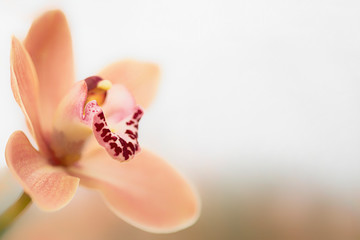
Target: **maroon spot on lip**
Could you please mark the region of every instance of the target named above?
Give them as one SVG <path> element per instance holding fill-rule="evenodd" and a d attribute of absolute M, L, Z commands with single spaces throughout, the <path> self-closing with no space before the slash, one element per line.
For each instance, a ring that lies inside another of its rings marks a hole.
<path fill-rule="evenodd" d="M 138 109 L 137 112 L 135 112 L 132 118 L 138 120 L 136 121 L 140 120 L 136 118 L 140 117 L 138 116 L 141 115 L 143 113 L 142 110 Z"/>
<path fill-rule="evenodd" d="M 125 140 L 120 137 L 119 136 L 119 140 L 123 148 L 126 148 L 127 146 L 127 144 Z"/>
<path fill-rule="evenodd" d="M 103 139 L 105 141 L 103 142 L 107 142 L 111 140 L 112 138 L 111 134 L 106 135 Z"/>
<path fill-rule="evenodd" d="M 132 131 L 128 129 L 129 130 L 126 130 L 125 134 L 128 134 L 131 138 L 131 136 L 134 137 L 135 137 L 135 135 Z"/>
<path fill-rule="evenodd" d="M 106 125 L 103 123 L 96 123 L 94 124 L 96 128 L 97 133 L 98 132 L 102 129 L 104 129 L 102 128 Z"/>
<path fill-rule="evenodd" d="M 109 144 L 111 149 L 112 149 L 118 146 L 116 143 L 113 142 Z"/>
<path fill-rule="evenodd" d="M 131 154 L 125 147 L 123 150 L 123 155 L 126 161 L 127 160 L 129 159 L 129 155 Z"/>
<path fill-rule="evenodd" d="M 120 138 L 119 139 L 119 140 L 121 144 L 123 147 L 123 158 L 124 156 L 125 160 L 128 160 L 130 155 L 132 155 L 132 151 L 131 153 L 127 148 L 128 148 L 128 144 L 124 139 Z"/>
<path fill-rule="evenodd" d="M 125 123 L 128 125 L 131 125 L 135 122 L 133 120 L 131 120 Z"/>
<path fill-rule="evenodd" d="M 122 151 L 120 147 L 115 147 L 115 156 L 118 156 Z"/>
<path fill-rule="evenodd" d="M 127 135 L 132 139 L 136 139 L 137 137 L 137 133 L 134 133 L 130 130 L 126 130 L 125 134 L 129 134 Z"/>
<path fill-rule="evenodd" d="M 131 150 L 132 152 L 133 155 L 135 153 L 135 149 L 134 145 L 130 142 L 129 141 L 128 146 Z"/>
<path fill-rule="evenodd" d="M 98 117 L 102 120 L 104 120 L 105 119 L 104 114 L 103 112 L 102 112 L 98 114 Z"/>
<path fill-rule="evenodd" d="M 102 138 L 104 138 L 107 134 L 111 132 L 109 129 L 105 128 L 103 128 L 101 135 Z"/>
<path fill-rule="evenodd" d="M 122 152 L 122 149 L 119 147 L 118 146 L 116 143 L 110 143 L 110 148 L 113 149 L 114 149 L 115 153 L 114 155 L 117 156 Z"/>

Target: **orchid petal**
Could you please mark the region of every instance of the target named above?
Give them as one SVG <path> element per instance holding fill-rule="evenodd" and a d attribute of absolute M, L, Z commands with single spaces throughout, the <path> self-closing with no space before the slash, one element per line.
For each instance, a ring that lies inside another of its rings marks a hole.
<path fill-rule="evenodd" d="M 146 150 L 144 150 L 131 161 L 121 164 L 112 160 L 102 149 L 87 158 L 81 160 L 69 168 L 69 173 L 81 178 L 81 183 L 88 187 L 98 189 L 102 194 L 112 210 L 120 217 L 126 221 L 142 229 L 153 232 L 170 232 L 179 230 L 193 224 L 197 218 L 199 213 L 199 200 L 197 195 L 187 181 L 172 167 L 161 158 L 153 154 Z"/>
<path fill-rule="evenodd" d="M 14 96 L 16 101 L 21 108 L 26 118 L 27 124 L 31 132 L 35 137 L 38 144 L 41 152 L 48 153 L 47 147 L 44 141 L 39 120 L 38 111 L 38 82 L 37 75 L 30 57 L 26 50 L 20 41 L 13 36 L 10 60 L 11 81 L 11 85 Z"/>
<path fill-rule="evenodd" d="M 26 192 L 30 195 L 32 199 L 40 209 L 51 211 L 59 209 L 66 205 L 73 197 L 79 184 L 79 178 L 68 175 L 63 168 L 50 165 L 48 161 L 38 152 L 33 148 L 24 133 L 20 131 L 16 131 L 10 137 L 6 147 L 6 160 L 11 172 L 13 173 L 23 187 Z"/>
<path fill-rule="evenodd" d="M 115 83 L 119 83 L 125 85 L 134 96 L 137 103 L 144 108 L 148 107 L 155 96 L 155 95 L 159 81 L 159 69 L 157 65 L 150 63 L 131 60 L 124 60 L 112 64 L 107 67 L 101 71 L 98 75 Z"/>
<path fill-rule="evenodd" d="M 65 94 L 70 88 L 74 81 L 74 69 L 72 47 L 71 37 L 68 25 L 64 14 L 58 10 L 48 11 L 36 20 L 34 21 L 24 42 L 24 44 L 32 59 L 38 75 L 39 83 L 39 93 L 41 114 L 42 128 L 44 132 L 49 133 L 51 131 L 53 115 L 57 105 Z"/>

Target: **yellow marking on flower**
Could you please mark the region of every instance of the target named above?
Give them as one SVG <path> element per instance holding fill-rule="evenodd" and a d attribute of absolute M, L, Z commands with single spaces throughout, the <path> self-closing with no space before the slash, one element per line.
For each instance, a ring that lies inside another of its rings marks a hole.
<path fill-rule="evenodd" d="M 108 80 L 102 80 L 97 83 L 96 87 L 88 91 L 88 94 L 87 99 L 85 105 L 89 102 L 93 100 L 96 100 L 98 105 L 101 106 L 104 102 L 106 98 L 106 96 L 107 90 L 108 90 L 112 87 L 112 83 Z"/>
<path fill-rule="evenodd" d="M 105 91 L 109 90 L 112 86 L 112 83 L 108 80 L 100 80 L 102 81 L 98 82 L 97 87 L 95 87 L 101 89 Z"/>
<path fill-rule="evenodd" d="M 81 156 L 80 154 L 75 153 L 71 154 L 72 153 L 68 154 L 61 160 L 62 164 L 66 166 L 70 166 L 71 165 L 79 160 L 80 160 Z"/>

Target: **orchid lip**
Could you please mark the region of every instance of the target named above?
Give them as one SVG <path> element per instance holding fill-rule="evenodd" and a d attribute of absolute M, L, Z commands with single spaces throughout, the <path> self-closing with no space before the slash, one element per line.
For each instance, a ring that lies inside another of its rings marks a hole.
<path fill-rule="evenodd" d="M 136 106 L 132 109 L 132 113 L 120 121 L 123 123 L 120 131 L 116 132 L 109 127 L 102 109 L 100 106 L 104 103 L 107 91 L 111 88 L 112 84 L 109 80 L 105 80 L 97 76 L 93 76 L 85 79 L 88 89 L 88 93 L 83 114 L 83 121 L 92 127 L 94 135 L 99 144 L 106 149 L 106 150 L 111 157 L 121 162 L 126 161 L 134 157 L 140 150 L 138 139 L 138 125 L 144 111 L 138 106 Z"/>
<path fill-rule="evenodd" d="M 101 108 L 97 105 L 96 101 L 91 101 L 86 105 L 85 110 L 85 114 L 83 119 L 84 123 L 88 124 L 92 124 L 93 132 L 96 139 L 101 146 L 105 148 L 108 153 L 112 158 L 120 161 L 121 162 L 126 161 L 134 157 L 136 153 L 140 152 L 140 147 L 138 141 L 138 125 L 141 118 L 143 114 L 143 110 L 138 106 L 133 110 L 133 114 L 122 120 L 122 126 L 121 131 L 116 132 L 116 133 L 112 131 L 107 122 L 104 114 Z"/>
<path fill-rule="evenodd" d="M 136 153 L 140 151 L 138 140 L 138 124 L 143 114 L 143 110 L 139 107 L 135 107 L 131 115 L 121 121 L 126 123 L 122 127 L 121 132 L 115 133 L 108 125 L 103 111 L 100 107 L 105 101 L 107 91 L 111 88 L 112 84 L 109 80 L 105 80 L 97 76 L 92 76 L 85 79 L 88 89 L 88 95 L 85 104 L 83 115 L 83 119 L 88 125 L 92 125 L 94 135 L 99 144 L 107 150 L 111 157 L 121 162 L 126 161 L 134 157 Z"/>

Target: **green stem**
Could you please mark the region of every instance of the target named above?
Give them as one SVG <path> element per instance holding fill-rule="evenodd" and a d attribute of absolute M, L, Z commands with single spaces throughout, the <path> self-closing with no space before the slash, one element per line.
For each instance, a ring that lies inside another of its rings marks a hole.
<path fill-rule="evenodd" d="M 31 202 L 31 197 L 24 192 L 23 192 L 19 199 L 4 212 L 0 215 L 0 237 L 3 235 L 10 225 L 14 222 L 17 217 Z"/>

